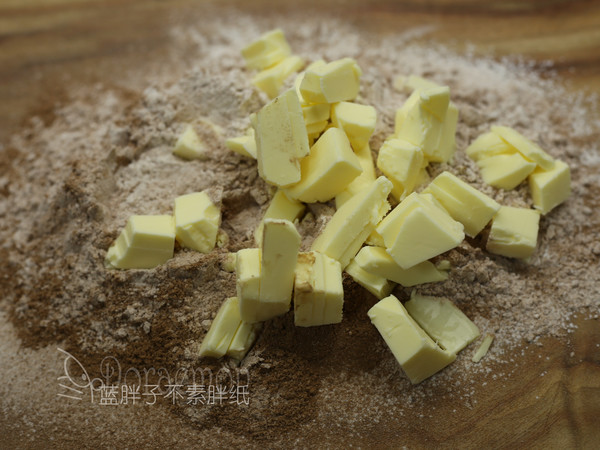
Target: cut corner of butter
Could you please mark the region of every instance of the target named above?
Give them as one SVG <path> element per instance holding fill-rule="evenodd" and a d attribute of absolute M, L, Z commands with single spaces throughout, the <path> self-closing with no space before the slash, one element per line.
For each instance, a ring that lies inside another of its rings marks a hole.
<path fill-rule="evenodd" d="M 368 312 L 368 316 L 383 338 L 412 384 L 418 384 L 441 370 L 456 359 L 456 355 L 444 350 L 434 341 L 427 334 L 409 314 L 400 301 L 395 296 L 391 295 L 377 302 Z"/>
<path fill-rule="evenodd" d="M 420 295 L 413 290 L 411 294 L 411 299 L 404 305 L 406 309 L 411 316 L 427 333 L 434 340 L 445 350 L 451 353 L 456 354 L 477 338 L 480 334 L 478 327 L 452 302 L 448 299 L 444 297 L 433 297 Z"/>
<path fill-rule="evenodd" d="M 536 248 L 539 226 L 540 212 L 533 209 L 502 206 L 493 218 L 487 243 L 485 248 L 491 253 L 513 258 L 525 259 L 531 256 L 534 252 Z"/>
<path fill-rule="evenodd" d="M 291 50 L 282 30 L 278 28 L 267 32 L 246 46 L 241 51 L 242 55 L 246 61 L 247 67 L 251 69 L 262 70 L 269 68 L 291 55 Z"/>
<path fill-rule="evenodd" d="M 188 124 L 177 140 L 172 153 L 182 158 L 190 160 L 195 159 L 202 159 L 206 157 L 206 149 L 204 144 L 200 139 L 192 125 Z"/>
<path fill-rule="evenodd" d="M 109 268 L 126 269 L 150 269 L 158 266 L 173 258 L 175 238 L 175 225 L 173 216 L 167 215 L 134 215 L 129 217 L 126 225 L 112 246 L 108 249 L 104 265 Z"/>
<path fill-rule="evenodd" d="M 383 277 L 367 272 L 358 265 L 355 260 L 352 260 L 344 270 L 351 276 L 353 280 L 372 294 L 379 299 L 386 297 L 391 293 L 395 285 L 396 284 Z"/>
<path fill-rule="evenodd" d="M 544 215 L 548 213 L 557 206 L 564 202 L 571 195 L 571 179 L 569 166 L 565 163 L 559 160 L 555 160 L 552 168 L 548 170 L 538 167 L 529 175 L 529 185 L 534 207 Z"/>
<path fill-rule="evenodd" d="M 175 199 L 174 216 L 177 241 L 183 246 L 203 253 L 207 253 L 213 250 L 217 242 L 217 237 L 221 219 L 221 213 L 219 207 L 212 202 L 206 191 L 179 196 Z"/>
<path fill-rule="evenodd" d="M 299 182 L 301 178 L 301 170 L 300 161 L 309 154 L 309 148 L 307 132 L 302 110 L 299 100 L 294 90 L 290 89 L 281 94 L 266 105 L 251 119 L 255 134 L 259 175 L 268 183 L 280 187 L 287 187 Z"/>
<path fill-rule="evenodd" d="M 343 292 L 341 266 L 339 262 L 318 252 L 312 251 L 298 254 L 298 260 L 295 272 L 294 299 L 294 322 L 296 326 L 308 327 L 332 324 L 341 322 L 343 310 Z"/>

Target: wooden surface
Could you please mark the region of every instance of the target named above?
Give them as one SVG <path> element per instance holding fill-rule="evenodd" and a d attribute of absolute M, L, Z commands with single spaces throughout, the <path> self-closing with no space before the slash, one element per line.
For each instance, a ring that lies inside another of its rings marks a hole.
<path fill-rule="evenodd" d="M 50 110 L 57 101 L 63 101 L 71 85 L 112 81 L 118 83 L 121 69 L 145 71 L 147 61 L 159 58 L 166 51 L 167 33 L 174 20 L 187 21 L 185 11 L 201 7 L 203 3 L 183 0 L 168 2 L 137 0 L 3 0 L 0 4 L 0 144 L 33 114 Z M 600 2 L 536 0 L 520 1 L 437 0 L 424 2 L 414 0 L 377 2 L 348 1 L 341 9 L 338 2 L 318 2 L 320 10 L 341 10 L 346 17 L 362 27 L 378 29 L 383 33 L 418 25 L 433 24 L 436 28 L 427 36 L 459 49 L 472 45 L 476 54 L 510 55 L 520 54 L 534 60 L 543 68 L 545 60 L 555 61 L 553 68 L 572 88 L 600 94 Z M 543 364 L 537 362 L 537 354 L 530 356 L 532 364 L 536 363 L 536 372 L 525 372 L 483 390 L 476 410 L 465 413 L 463 425 L 454 421 L 451 429 L 445 429 L 442 423 L 425 442 L 434 447 L 443 443 L 452 447 L 462 447 L 467 442 L 473 447 L 505 447 L 597 448 L 600 436 L 600 353 L 596 345 L 600 340 L 598 320 L 578 320 L 579 328 L 571 337 L 569 342 L 548 340 L 542 350 Z M 252 11 L 298 7 L 260 1 L 242 7 Z M 540 371 L 548 372 L 542 379 L 539 375 Z M 313 7 L 306 1 L 303 8 Z"/>

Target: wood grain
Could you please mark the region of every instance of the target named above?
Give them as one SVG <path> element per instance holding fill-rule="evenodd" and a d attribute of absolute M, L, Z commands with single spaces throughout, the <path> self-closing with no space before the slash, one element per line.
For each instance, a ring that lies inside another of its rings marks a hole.
<path fill-rule="evenodd" d="M 5 0 L 0 3 L 0 143 L 4 144 L 8 136 L 33 114 L 48 114 L 57 102 L 63 101 L 73 85 L 99 82 L 132 87 L 122 74 L 126 71 L 145 72 L 150 61 L 158 59 L 167 52 L 168 32 L 174 21 L 192 22 L 187 12 L 200 8 L 205 2 L 182 0 L 168 2 L 137 0 Z M 537 346 L 525 347 L 525 367 L 535 367 L 497 381 L 479 391 L 478 404 L 458 415 L 447 414 L 444 418 L 425 418 L 410 429 L 403 442 L 416 447 L 595 448 L 600 437 L 600 352 L 596 344 L 600 342 L 599 321 L 578 319 L 576 332 L 567 340 L 545 340 L 541 353 Z M 433 31 L 424 39 L 440 41 L 460 51 L 470 48 L 475 54 L 500 56 L 521 55 L 533 60 L 542 70 L 547 70 L 545 60 L 554 61 L 552 68 L 572 88 L 600 94 L 600 1 L 503 1 L 451 0 L 416 1 L 389 1 L 303 2 L 303 10 L 314 8 L 317 13 L 338 13 L 359 26 L 388 34 L 414 26 L 433 25 Z M 363 446 L 389 446 L 398 441 L 397 431 L 385 424 L 373 427 Z M 290 12 L 301 6 L 262 0 L 248 4 L 237 2 L 223 2 L 254 13 L 265 11 Z"/>

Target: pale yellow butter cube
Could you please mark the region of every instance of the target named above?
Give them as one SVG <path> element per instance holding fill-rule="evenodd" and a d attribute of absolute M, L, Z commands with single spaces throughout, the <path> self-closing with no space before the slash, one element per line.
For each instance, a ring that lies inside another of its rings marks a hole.
<path fill-rule="evenodd" d="M 367 142 L 363 148 L 354 152 L 358 158 L 362 171 L 359 176 L 353 179 L 343 191 L 335 196 L 336 209 L 338 209 L 353 196 L 369 186 L 376 178 L 374 165 L 371 150 Z"/>
<path fill-rule="evenodd" d="M 243 249 L 237 252 L 235 269 L 236 275 L 236 289 L 240 307 L 240 312 L 242 319 L 246 322 L 257 322 L 255 312 L 257 310 L 260 297 L 261 254 L 261 250 L 257 248 Z"/>
<path fill-rule="evenodd" d="M 416 75 L 411 75 L 407 77 L 402 76 L 397 77 L 394 81 L 394 88 L 400 91 L 406 90 L 410 92 L 417 90 L 424 90 L 439 87 L 441 86 L 432 81 Z"/>
<path fill-rule="evenodd" d="M 451 218 L 445 210 L 416 193 L 412 193 L 404 200 L 382 220 L 377 229 L 383 238 L 388 252 L 401 268 L 407 269 L 453 248 L 460 244 L 464 238 L 463 225 Z"/>
<path fill-rule="evenodd" d="M 421 106 L 436 117 L 440 121 L 445 121 L 447 111 L 450 101 L 450 92 L 448 86 L 437 86 L 439 87 L 429 88 L 421 91 L 420 96 Z"/>
<path fill-rule="evenodd" d="M 281 29 L 275 29 L 264 34 L 241 50 L 242 55 L 246 61 L 248 68 L 252 69 L 263 70 L 268 68 L 279 62 L 291 54 L 291 50 L 283 32 Z"/>
<path fill-rule="evenodd" d="M 539 210 L 542 214 L 546 214 L 569 197 L 571 192 L 571 182 L 569 166 L 560 160 L 556 160 L 553 167 L 549 170 L 542 169 L 540 166 L 529 175 L 529 185 L 533 201 L 534 207 Z"/>
<path fill-rule="evenodd" d="M 285 58 L 273 66 L 258 73 L 252 79 L 252 83 L 259 89 L 266 93 L 271 98 L 275 98 L 280 92 L 286 80 L 291 74 L 296 72 L 301 69 L 304 64 L 304 60 L 301 57 L 294 55 Z"/>
<path fill-rule="evenodd" d="M 184 131 L 178 139 L 173 150 L 173 154 L 185 159 L 199 159 L 205 157 L 205 145 L 200 140 L 192 125 L 187 125 Z"/>
<path fill-rule="evenodd" d="M 376 327 L 405 373 L 413 384 L 417 384 L 436 373 L 455 360 L 457 356 L 441 349 L 410 316 L 404 307 L 396 297 L 390 295 L 373 306 L 368 312 L 371 321 Z"/>
<path fill-rule="evenodd" d="M 238 314 L 241 322 L 231 342 L 226 354 L 233 358 L 241 361 L 246 355 L 254 343 L 262 327 L 262 323 L 256 323 L 252 324 L 241 321 L 241 317 L 239 311 L 239 305 L 237 306 Z"/>
<path fill-rule="evenodd" d="M 342 321 L 343 295 L 341 268 L 339 262 L 317 252 L 299 253 L 296 269 L 296 274 L 294 290 L 294 309 L 296 326 L 314 326 L 338 323 Z"/>
<path fill-rule="evenodd" d="M 267 182 L 282 188 L 299 182 L 301 178 L 300 160 L 309 154 L 308 139 L 302 111 L 298 98 L 293 90 L 288 90 L 263 107 L 252 120 L 256 138 L 257 156 L 259 175 Z"/>
<path fill-rule="evenodd" d="M 295 270 L 301 239 L 294 225 L 287 220 L 267 219 L 264 222 L 261 261 L 259 303 L 252 313 L 246 316 L 242 308 L 242 319 L 246 322 L 252 323 L 267 320 L 285 313 L 289 310 L 292 296 Z"/>
<path fill-rule="evenodd" d="M 173 217 L 168 215 L 134 215 L 129 218 L 126 225 L 115 242 L 109 249 L 106 256 L 106 264 L 110 267 L 122 269 L 130 269 L 134 268 L 145 269 L 153 268 L 164 263 L 169 259 L 173 257 L 175 237 L 175 227 Z"/>
<path fill-rule="evenodd" d="M 308 126 L 313 124 L 327 122 L 330 117 L 330 112 L 331 108 L 329 104 L 324 103 L 320 104 L 312 104 L 302 105 L 302 109 L 306 125 Z"/>
<path fill-rule="evenodd" d="M 325 121 L 317 122 L 310 124 L 306 124 L 306 129 L 308 136 L 317 139 L 320 135 L 327 127 L 329 123 L 326 119 Z"/>
<path fill-rule="evenodd" d="M 174 213 L 176 232 L 176 239 L 183 246 L 204 253 L 208 253 L 214 249 L 221 218 L 220 209 L 213 203 L 205 192 L 199 192 L 177 197 L 175 200 Z"/>
<path fill-rule="evenodd" d="M 403 286 L 408 287 L 427 283 L 443 281 L 448 278 L 447 272 L 439 270 L 429 261 L 424 261 L 408 269 L 402 269 L 386 251 L 385 248 L 379 247 L 368 246 L 362 248 L 356 256 L 354 260 L 362 269 L 369 273 L 386 278 Z"/>
<path fill-rule="evenodd" d="M 381 299 L 389 295 L 395 286 L 396 285 L 385 278 L 368 272 L 363 270 L 353 259 L 344 270 L 353 278 L 353 280 L 357 283 L 369 291 L 379 299 Z"/>
<path fill-rule="evenodd" d="M 201 357 L 207 356 L 208 357 L 220 358 L 226 354 L 235 335 L 241 323 L 242 323 L 239 310 L 239 302 L 237 297 L 232 297 L 225 300 L 214 319 L 209 330 L 203 340 L 200 349 L 199 353 Z"/>
<path fill-rule="evenodd" d="M 406 141 L 422 149 L 425 155 L 428 159 L 433 156 L 439 145 L 440 137 L 442 129 L 442 122 L 433 114 L 424 108 L 422 102 L 421 93 L 427 91 L 415 91 L 408 99 L 402 107 L 398 110 L 396 114 L 395 137 Z"/>
<path fill-rule="evenodd" d="M 466 234 L 472 237 L 476 236 L 490 221 L 500 207 L 498 203 L 489 197 L 462 180 L 450 173 L 445 171 L 434 179 L 422 193 L 431 193 L 450 215 L 454 219 L 462 223 Z"/>
<path fill-rule="evenodd" d="M 429 158 L 432 162 L 446 162 L 450 160 L 454 153 L 456 144 L 455 140 L 456 130 L 459 114 L 458 108 L 450 101 L 442 127 L 438 148 L 433 151 Z"/>
<path fill-rule="evenodd" d="M 470 158 L 475 161 L 485 158 L 502 154 L 512 154 L 518 152 L 515 148 L 502 139 L 496 133 L 488 132 L 479 136 L 469 145 L 465 151 Z"/>
<path fill-rule="evenodd" d="M 528 161 L 519 153 L 513 153 L 511 154 L 501 154 L 480 159 L 477 163 L 480 169 L 481 176 L 486 183 L 492 186 L 508 190 L 515 188 L 531 174 L 537 165 L 533 162 Z"/>
<path fill-rule="evenodd" d="M 301 165 L 302 179 L 296 184 L 284 190 L 289 197 L 305 202 L 324 202 L 330 200 L 347 187 L 349 183 L 363 172 L 359 160 L 352 150 L 345 134 L 337 128 L 330 128 L 320 137 L 310 150 L 310 155 L 302 160 Z"/>
<path fill-rule="evenodd" d="M 424 154 L 420 148 L 404 140 L 392 138 L 385 141 L 379 151 L 377 162 L 377 166 L 382 172 L 393 184 L 392 194 L 397 201 L 401 201 L 414 190 L 420 171 L 424 161 Z"/>
<path fill-rule="evenodd" d="M 343 130 L 347 136 L 354 151 L 362 149 L 369 141 L 375 129 L 377 115 L 375 109 L 371 106 L 347 102 L 334 103 L 331 107 L 331 117 L 333 125 Z"/>
<path fill-rule="evenodd" d="M 300 87 L 304 78 L 306 71 L 315 69 L 316 68 L 324 66 L 327 64 L 324 60 L 317 60 L 308 65 L 305 70 L 297 75 L 294 81 L 294 90 L 295 90 L 300 102 L 303 106 L 308 105 L 313 105 L 316 103 L 309 102 L 305 99 L 303 97 L 300 90 Z M 324 107 L 326 105 L 329 110 L 329 103 L 323 103 Z"/>
<path fill-rule="evenodd" d="M 250 128 L 247 134 L 243 136 L 227 139 L 225 143 L 227 147 L 231 150 L 244 156 L 250 157 L 256 160 L 257 156 L 257 152 L 254 128 Z"/>
<path fill-rule="evenodd" d="M 305 209 L 305 205 L 302 203 L 288 198 L 282 190 L 278 190 L 273 197 L 260 223 L 256 229 L 254 234 L 255 240 L 258 246 L 262 246 L 264 220 L 269 219 L 280 219 L 289 221 L 293 223 L 302 215 Z"/>
<path fill-rule="evenodd" d="M 539 146 L 522 135 L 512 128 L 501 126 L 492 126 L 491 131 L 499 136 L 504 140 L 511 145 L 528 160 L 534 162 L 545 170 L 550 170 L 553 166 L 554 161 L 552 157 L 542 150 Z"/>
<path fill-rule="evenodd" d="M 486 247 L 489 252 L 513 258 L 526 258 L 532 255 L 536 248 L 540 214 L 538 211 L 530 209 L 502 206 L 493 219 L 489 236 Z"/>
<path fill-rule="evenodd" d="M 303 78 L 300 84 L 300 92 L 304 100 L 310 103 L 333 103 L 355 99 L 359 92 L 361 71 L 355 60 L 348 57 L 325 64 L 318 64 L 306 70 Z"/>
<path fill-rule="evenodd" d="M 202 342 L 199 352 L 200 356 L 219 358 L 226 354 L 239 360 L 243 359 L 246 354 L 252 345 L 262 324 L 249 324 L 242 322 L 240 314 L 239 299 L 236 297 L 230 297 L 222 305 L 212 323 L 210 328 Z"/>
<path fill-rule="evenodd" d="M 314 241 L 311 249 L 322 253 L 340 262 L 341 266 L 345 268 L 389 209 L 387 198 L 392 187 L 391 182 L 384 177 L 380 177 L 369 186 L 361 192 L 355 195 L 338 209 L 319 236 Z"/>
<path fill-rule="evenodd" d="M 478 327 L 457 307 L 447 298 L 422 296 L 413 291 L 411 294 L 411 298 L 404 306 L 410 315 L 427 333 L 432 338 L 445 350 L 450 353 L 456 354 L 477 338 L 480 334 Z"/>

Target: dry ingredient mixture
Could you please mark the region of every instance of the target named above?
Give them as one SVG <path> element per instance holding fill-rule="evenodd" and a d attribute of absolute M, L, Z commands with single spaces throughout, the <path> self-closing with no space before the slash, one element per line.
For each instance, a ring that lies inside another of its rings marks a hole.
<path fill-rule="evenodd" d="M 88 368 L 97 367 L 104 356 L 114 355 L 123 366 L 181 368 L 235 366 L 231 360 L 198 360 L 199 345 L 224 298 L 235 295 L 235 275 L 222 269 L 228 253 L 254 246 L 252 233 L 269 201 L 271 190 L 258 176 L 254 161 L 226 150 L 224 139 L 245 133 L 249 115 L 268 101 L 252 86 L 239 49 L 274 24 L 241 17 L 233 30 L 217 20 L 210 29 L 180 28 L 173 30 L 173 47 L 186 44 L 193 67 L 182 76 L 165 74 L 138 92 L 96 86 L 74 90 L 71 101 L 58 107 L 50 118 L 32 118 L 30 125 L 6 143 L 0 169 L 0 280 L 3 346 L 13 350 L 22 344 L 25 356 L 37 349 L 51 362 L 57 345 L 70 351 Z M 452 399 L 458 408 L 472 408 L 484 386 L 475 387 L 470 379 L 477 373 L 481 380 L 503 377 L 519 368 L 520 345 L 548 336 L 564 336 L 573 330 L 572 317 L 577 313 L 596 320 L 599 312 L 600 274 L 597 269 L 600 252 L 600 156 L 597 145 L 600 125 L 589 112 L 595 103 L 581 95 L 567 93 L 554 79 L 542 79 L 524 62 L 487 60 L 453 53 L 440 46 L 411 44 L 410 33 L 380 37 L 328 19 L 289 27 L 280 22 L 294 52 L 308 60 L 354 57 L 364 72 L 358 101 L 376 107 L 379 121 L 370 145 L 375 151 L 393 130 L 394 113 L 408 96 L 392 89 L 397 75 L 417 74 L 451 87 L 451 97 L 460 109 L 455 158 L 448 164 L 430 164 L 432 177 L 447 169 L 504 205 L 530 207 L 531 201 L 526 183 L 509 192 L 484 185 L 475 164 L 464 155 L 465 147 L 494 123 L 511 126 L 572 167 L 573 193 L 569 200 L 541 220 L 537 253 L 527 263 L 486 253 L 480 238 L 467 240 L 444 256 L 453 266 L 447 281 L 417 287 L 421 294 L 449 297 L 484 333 L 491 332 L 496 338 L 487 356 L 478 365 L 470 362 L 480 340 L 460 354 L 456 362 L 423 384 L 412 387 L 365 313 L 378 300 L 344 274 L 344 318 L 342 324 L 304 329 L 294 327 L 292 313 L 267 322 L 256 344 L 242 363 L 251 376 L 249 405 L 193 406 L 182 404 L 152 410 L 137 426 L 167 414 L 182 421 L 181 431 L 206 430 L 206 437 L 218 431 L 220 442 L 238 442 L 243 437 L 284 440 L 282 430 L 296 433 L 335 417 L 330 435 L 349 427 L 350 435 L 368 424 L 393 422 L 404 416 L 432 414 L 427 398 Z M 171 214 L 174 197 L 210 188 L 222 190 L 223 230 L 229 238 L 225 245 L 206 255 L 177 247 L 175 257 L 157 269 L 117 271 L 103 268 L 105 253 L 131 214 Z M 186 123 L 192 123 L 208 147 L 208 160 L 183 161 L 172 154 L 172 145 Z M 299 227 L 306 249 L 334 210 L 331 205 L 313 204 Z M 32 405 L 43 419 L 65 406 L 50 392 L 47 404 Z M 397 287 L 393 293 L 406 301 L 411 290 Z M 14 400 L 6 402 L 15 411 L 29 406 Z M 72 414 L 91 414 L 90 405 L 83 405 Z M 13 329 L 21 342 L 8 337 Z"/>

